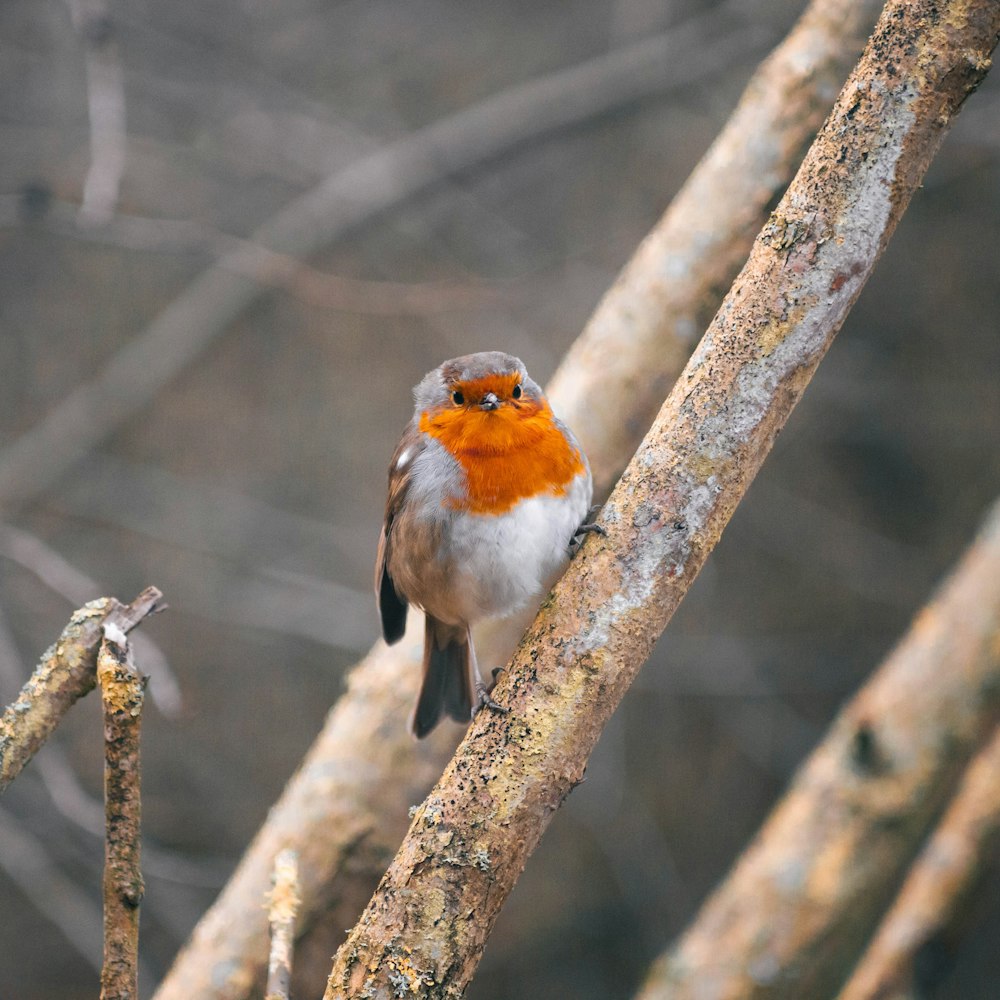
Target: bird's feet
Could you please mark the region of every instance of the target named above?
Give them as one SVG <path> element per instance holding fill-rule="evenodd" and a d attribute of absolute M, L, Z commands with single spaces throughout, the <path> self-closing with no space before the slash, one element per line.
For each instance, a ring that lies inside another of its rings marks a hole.
<path fill-rule="evenodd" d="M 488 685 L 480 681 L 476 684 L 477 700 L 473 708 L 472 713 L 473 718 L 484 708 L 488 709 L 499 714 L 507 714 L 511 709 L 498 703 L 491 696 L 491 692 L 496 682 L 496 677 L 502 668 L 496 668 L 493 672 L 493 683 Z"/>
<path fill-rule="evenodd" d="M 601 509 L 600 505 L 594 505 L 588 512 L 586 520 L 577 527 L 572 536 L 569 543 L 569 551 L 571 557 L 575 556 L 581 547 L 584 536 L 588 534 L 598 534 L 606 537 L 607 533 L 603 527 L 592 520 Z"/>

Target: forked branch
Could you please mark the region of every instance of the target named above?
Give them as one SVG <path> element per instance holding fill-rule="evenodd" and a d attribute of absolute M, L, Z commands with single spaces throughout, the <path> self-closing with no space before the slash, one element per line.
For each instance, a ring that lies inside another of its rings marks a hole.
<path fill-rule="evenodd" d="M 126 634 L 144 618 L 164 608 L 163 595 L 154 586 L 144 590 L 130 605 L 122 605 L 113 598 L 103 598 L 89 603 L 74 613 L 57 642 L 47 650 L 16 701 L 7 708 L 0 720 L 0 793 L 16 777 L 45 741 L 74 702 L 92 690 L 96 682 L 96 664 L 104 623 L 113 623 Z"/>

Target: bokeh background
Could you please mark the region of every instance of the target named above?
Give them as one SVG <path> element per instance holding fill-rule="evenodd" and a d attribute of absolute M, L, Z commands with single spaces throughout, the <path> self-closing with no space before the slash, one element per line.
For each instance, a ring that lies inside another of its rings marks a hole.
<path fill-rule="evenodd" d="M 127 600 L 150 582 L 164 590 L 172 610 L 143 627 L 157 645 L 143 660 L 157 698 L 144 720 L 144 820 L 147 890 L 141 923 L 146 996 L 231 869 L 341 691 L 344 673 L 378 634 L 369 588 L 389 455 L 410 411 L 410 386 L 445 357 L 491 347 L 518 354 L 543 384 L 605 290 L 723 124 L 751 71 L 804 5 L 786 0 L 715 5 L 694 0 L 283 0 L 217 0 L 213 4 L 7 0 L 0 8 L 0 460 L 80 386 L 100 377 L 217 256 L 328 176 L 391 142 L 510 88 L 682 26 L 704 57 L 612 107 L 518 143 L 390 205 L 309 258 L 309 280 L 273 280 L 164 384 L 53 481 L 22 496 L 0 496 L 0 690 L 6 703 L 81 600 L 109 593 Z M 469 995 L 474 1000 L 530 997 L 625 998 L 737 855 L 837 708 L 884 655 L 969 540 L 999 488 L 1000 82 L 995 73 L 968 103 L 853 313 L 714 555 L 601 741 L 587 776 L 555 820 L 504 912 Z M 77 705 L 53 742 L 0 802 L 0 998 L 22 1000 L 95 997 L 100 953 L 101 731 L 96 697 Z M 86 55 L 113 51 L 123 71 L 128 143 L 116 219 L 103 227 L 77 219 L 90 159 Z M 938 996 L 966 1000 L 997 996 L 1000 889 L 990 880 Z M 103 390 L 128 395 L 126 379 L 110 379 Z"/>

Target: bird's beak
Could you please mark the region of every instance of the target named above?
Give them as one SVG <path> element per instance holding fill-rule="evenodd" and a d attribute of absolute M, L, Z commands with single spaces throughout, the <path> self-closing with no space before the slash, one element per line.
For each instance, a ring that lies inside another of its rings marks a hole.
<path fill-rule="evenodd" d="M 487 392 L 482 398 L 479 404 L 480 408 L 485 411 L 491 411 L 497 409 L 500 405 L 498 397 L 492 392 Z"/>

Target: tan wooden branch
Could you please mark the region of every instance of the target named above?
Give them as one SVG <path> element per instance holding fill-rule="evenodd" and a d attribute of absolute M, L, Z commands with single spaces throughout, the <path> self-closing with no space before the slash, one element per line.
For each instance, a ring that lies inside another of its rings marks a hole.
<path fill-rule="evenodd" d="M 1000 6 L 993 0 L 891 0 L 826 123 L 715 318 L 603 510 L 607 538 L 590 539 L 546 602 L 493 693 L 509 714 L 480 713 L 439 782 L 416 812 L 408 833 L 368 907 L 335 958 L 324 1000 L 399 995 L 460 998 L 474 973 L 498 913 L 555 811 L 581 777 L 601 731 L 713 547 L 863 286 L 961 104 L 986 73 L 1000 27 Z M 802 988 L 797 996 L 822 995 Z"/>
<path fill-rule="evenodd" d="M 858 38 L 881 4 L 869 1 L 813 0 L 798 24 L 753 77 L 734 116 L 679 197 L 683 207 L 669 210 L 602 304 L 549 390 L 553 408 L 577 429 L 594 468 L 597 493 L 607 493 L 684 362 L 691 330 L 701 328 L 751 247 L 753 232 L 765 222 L 764 209 L 790 180 L 802 148 L 823 117 L 862 44 Z M 199 924 L 157 992 L 157 1000 L 238 999 L 247 997 L 262 973 L 267 937 L 266 918 L 257 903 L 267 888 L 274 857 L 285 845 L 297 848 L 302 876 L 301 927 L 338 902 L 359 895 L 344 883 L 361 880 L 370 892 L 405 829 L 407 805 L 421 799 L 452 753 L 453 736 L 439 731 L 432 742 L 415 749 L 405 730 L 418 678 L 422 623 L 412 614 L 411 631 L 399 646 L 377 645 L 350 675 L 347 692 L 331 712 L 319 738 L 264 824 L 223 893 Z M 604 422 L 629 428 L 624 435 L 588 416 L 593 400 L 574 392 L 574 383 L 594 385 L 608 364 L 606 343 L 617 338 L 623 361 L 612 368 L 606 393 L 609 403 L 596 411 Z M 527 621 L 476 638 L 484 662 L 505 662 Z M 696 210 L 700 200 L 711 217 L 711 234 L 704 228 L 707 215 Z"/>
<path fill-rule="evenodd" d="M 279 853 L 275 861 L 273 883 L 269 899 L 268 916 L 271 933 L 271 942 L 265 1000 L 289 1000 L 291 979 L 296 916 L 300 901 L 297 855 L 294 850 L 286 849 Z"/>
<path fill-rule="evenodd" d="M 678 1000 L 697 997 L 781 1000 L 832 995 L 864 945 L 964 760 L 970 755 L 1000 705 L 1000 508 L 998 504 L 954 574 L 917 618 L 898 647 L 841 714 L 754 841 L 678 943 L 657 963 L 640 995 L 641 1000 Z M 990 796 L 997 809 L 997 788 Z"/>
<path fill-rule="evenodd" d="M 791 32 L 756 72 L 724 129 L 605 297 L 553 378 L 551 393 L 563 411 L 573 413 L 572 426 L 587 444 L 596 481 L 609 489 L 634 451 L 749 252 L 769 206 L 786 185 L 859 53 L 882 3 L 875 0 L 813 0 Z"/>
<path fill-rule="evenodd" d="M 974 758 L 951 805 L 916 860 L 898 896 L 838 1000 L 896 1000 L 929 995 L 935 985 L 933 973 L 924 972 L 923 954 L 961 937 L 969 899 L 988 872 L 1000 841 L 1000 728 L 984 749 Z M 993 634 L 994 647 L 1000 644 L 1000 621 Z M 994 593 L 1000 592 L 1000 580 L 996 581 Z"/>
<path fill-rule="evenodd" d="M 103 625 L 104 637 L 98 654 L 97 671 L 102 697 L 104 724 L 105 760 L 104 779 L 106 824 L 103 890 L 104 904 L 104 957 L 101 975 L 101 1000 L 137 1000 L 139 909 L 144 890 L 140 866 L 141 774 L 140 755 L 140 731 L 146 681 L 135 669 L 126 633 L 110 618 Z"/>
<path fill-rule="evenodd" d="M 75 701 L 92 690 L 96 682 L 96 661 L 102 635 L 102 626 L 106 621 L 115 623 L 126 634 L 145 617 L 164 608 L 162 593 L 154 587 L 145 589 L 130 605 L 122 605 L 112 598 L 104 598 L 91 602 L 75 612 L 57 642 L 48 649 L 16 701 L 7 707 L 0 722 L 0 793 L 4 790 L 34 755 Z"/>

